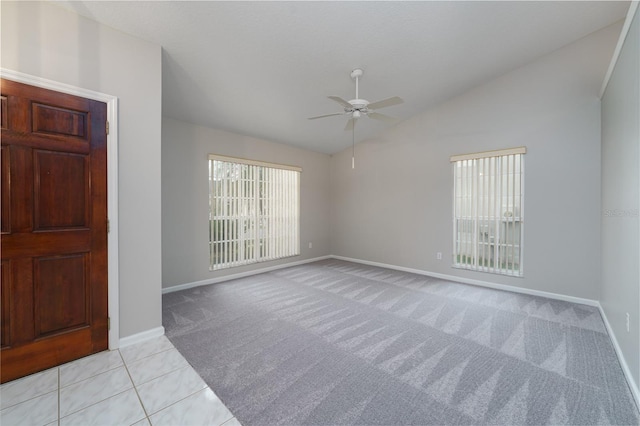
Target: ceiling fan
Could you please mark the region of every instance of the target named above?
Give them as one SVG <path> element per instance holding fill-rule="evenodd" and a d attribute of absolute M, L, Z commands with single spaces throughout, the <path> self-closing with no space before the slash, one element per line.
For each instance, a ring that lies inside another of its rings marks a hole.
<path fill-rule="evenodd" d="M 337 96 L 329 96 L 328 98 L 338 103 L 344 108 L 343 112 L 328 114 L 308 118 L 311 120 L 333 116 L 342 115 L 350 115 L 350 118 L 344 130 L 352 130 L 356 120 L 363 116 L 391 123 L 396 123 L 398 119 L 375 111 L 379 109 L 400 104 L 404 102 L 401 98 L 396 96 L 375 102 L 370 102 L 364 99 L 359 99 L 359 79 L 363 74 L 363 70 L 358 68 L 353 70 L 350 75 L 355 81 L 356 87 L 355 99 L 347 101 Z"/>

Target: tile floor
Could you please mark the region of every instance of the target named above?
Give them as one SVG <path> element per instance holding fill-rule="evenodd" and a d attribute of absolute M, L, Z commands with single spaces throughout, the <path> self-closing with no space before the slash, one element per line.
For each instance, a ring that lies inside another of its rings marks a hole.
<path fill-rule="evenodd" d="M 192 368 L 166 337 L 163 336 L 117 350 L 103 352 L 4 384 L 0 386 L 0 422 L 1 426 L 18 425 L 50 426 L 57 425 L 193 425 L 236 426 L 240 424 L 215 394 Z"/>

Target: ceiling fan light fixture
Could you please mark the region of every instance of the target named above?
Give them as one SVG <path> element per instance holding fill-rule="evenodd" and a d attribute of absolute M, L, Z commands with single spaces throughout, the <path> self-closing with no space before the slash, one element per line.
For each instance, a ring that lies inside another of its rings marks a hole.
<path fill-rule="evenodd" d="M 377 112 L 378 109 L 396 105 L 403 103 L 402 99 L 396 96 L 386 99 L 378 101 L 372 103 L 365 99 L 359 98 L 359 79 L 364 73 L 362 69 L 358 68 L 353 70 L 350 75 L 355 82 L 356 90 L 354 99 L 348 101 L 338 96 L 329 96 L 328 98 L 340 104 L 343 108 L 344 112 L 322 115 L 308 118 L 311 120 L 333 116 L 342 115 L 350 115 L 352 120 L 360 118 L 364 115 L 371 119 L 386 121 L 392 123 L 398 120 Z"/>

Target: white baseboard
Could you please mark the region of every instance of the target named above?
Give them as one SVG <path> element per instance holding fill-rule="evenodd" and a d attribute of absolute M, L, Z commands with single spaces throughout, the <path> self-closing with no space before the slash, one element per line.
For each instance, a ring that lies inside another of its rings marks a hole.
<path fill-rule="evenodd" d="M 166 330 L 162 326 L 151 329 L 129 336 L 119 339 L 119 347 L 121 348 L 146 341 L 147 340 L 164 335 Z"/>
<path fill-rule="evenodd" d="M 412 273 L 468 284 L 481 286 L 495 289 L 543 297 L 597 307 L 599 306 L 599 302 L 595 300 L 576 297 L 554 293 L 518 287 L 509 285 L 501 284 L 438 273 L 393 265 L 383 263 L 345 257 L 341 256 L 331 255 L 330 257 L 336 259 L 357 263 L 380 267 Z"/>
<path fill-rule="evenodd" d="M 593 306 L 598 308 L 603 319 L 607 331 L 612 341 L 616 353 L 636 403 L 640 408 L 640 394 L 638 386 L 633 378 L 616 338 L 602 307 L 599 302 L 595 300 L 576 297 L 549 292 L 524 288 L 455 276 L 377 262 L 334 255 L 320 257 L 263 268 L 236 274 L 173 286 L 162 290 L 163 294 L 200 286 L 221 282 L 294 266 L 326 259 L 335 259 L 411 273 L 468 284 L 481 286 L 494 289 L 507 291 Z M 120 339 L 121 347 L 136 343 L 164 334 L 164 327 L 159 328 Z"/>
<path fill-rule="evenodd" d="M 217 283 L 250 276 L 272 271 L 322 260 L 332 257 L 328 255 L 309 259 L 301 260 L 263 268 L 245 272 L 212 278 L 204 280 L 186 283 L 173 286 L 162 289 L 162 294 L 174 292 L 191 288 Z"/>
<path fill-rule="evenodd" d="M 602 307 L 598 301 L 542 291 L 528 289 L 507 285 L 500 284 L 437 273 L 387 264 L 345 257 L 341 256 L 331 255 L 330 258 L 368 265 L 375 266 L 443 279 L 469 284 L 482 286 L 490 288 L 543 297 L 593 306 L 598 308 L 603 319 L 607 331 L 611 339 L 617 356 L 634 398 L 638 407 L 640 407 L 640 391 L 630 371 L 612 328 Z"/>
<path fill-rule="evenodd" d="M 162 289 L 163 294 L 174 292 L 195 287 L 227 281 L 294 266 L 327 259 L 335 259 L 407 272 L 442 279 L 475 285 L 496 289 L 543 297 L 598 307 L 600 303 L 595 300 L 576 297 L 554 293 L 524 288 L 461 277 L 394 265 L 335 255 L 324 256 L 267 267 L 245 272 L 176 285 Z"/>
<path fill-rule="evenodd" d="M 640 392 L 638 386 L 633 377 L 615 335 L 602 306 L 598 303 L 599 310 L 607 331 L 612 342 L 619 361 L 630 388 L 632 394 L 636 402 L 637 407 L 640 409 Z"/>

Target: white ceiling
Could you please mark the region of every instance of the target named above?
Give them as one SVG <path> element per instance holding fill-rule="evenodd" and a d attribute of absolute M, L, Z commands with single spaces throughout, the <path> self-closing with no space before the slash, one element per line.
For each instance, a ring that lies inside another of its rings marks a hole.
<path fill-rule="evenodd" d="M 364 68 L 364 75 L 360 83 L 360 97 L 372 102 L 399 95 L 406 103 L 379 111 L 404 119 L 624 18 L 630 2 L 601 1 L 468 2 L 458 1 L 393 2 L 193 2 L 173 1 L 75 2 L 59 1 L 63 7 L 163 47 L 163 115 L 192 123 L 285 143 L 325 153 L 336 153 L 351 144 L 351 133 L 343 131 L 347 118 L 343 115 L 309 122 L 308 117 L 342 111 L 341 107 L 326 97 L 333 94 L 348 100 L 354 98 L 355 86 L 349 75 L 352 68 Z M 369 119 L 360 119 L 355 138 L 361 140 L 373 136 L 390 125 Z"/>

